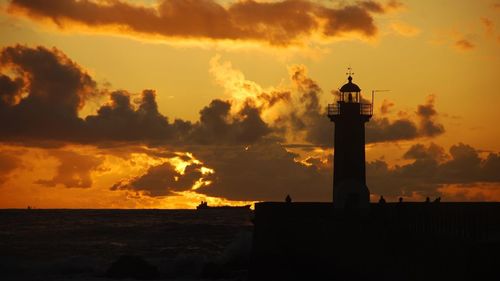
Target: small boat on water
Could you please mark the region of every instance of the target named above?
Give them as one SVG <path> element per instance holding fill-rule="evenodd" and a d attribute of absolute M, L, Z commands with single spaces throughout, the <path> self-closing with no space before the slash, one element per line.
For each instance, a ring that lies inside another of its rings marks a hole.
<path fill-rule="evenodd" d="M 223 205 L 221 206 L 208 206 L 208 203 L 203 201 L 197 206 L 197 208 L 195 209 L 200 210 L 210 209 L 219 210 L 250 210 L 250 206 L 252 205 L 236 206 Z"/>

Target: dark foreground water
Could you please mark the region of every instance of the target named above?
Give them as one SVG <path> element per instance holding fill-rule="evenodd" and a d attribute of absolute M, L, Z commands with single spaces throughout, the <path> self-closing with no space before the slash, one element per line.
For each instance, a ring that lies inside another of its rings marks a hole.
<path fill-rule="evenodd" d="M 0 210 L 0 280 L 107 280 L 105 273 L 110 264 L 122 255 L 138 255 L 158 268 L 161 279 L 188 280 L 203 280 L 211 278 L 219 278 L 229 280 L 244 280 L 248 269 L 247 263 L 251 246 L 251 234 L 252 228 L 250 212 L 242 211 L 212 210 L 198 211 L 190 210 Z"/>

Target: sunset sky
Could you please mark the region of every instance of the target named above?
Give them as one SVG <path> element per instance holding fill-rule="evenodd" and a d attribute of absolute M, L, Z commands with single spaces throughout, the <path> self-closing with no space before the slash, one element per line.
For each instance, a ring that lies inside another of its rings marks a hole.
<path fill-rule="evenodd" d="M 367 183 L 375 202 L 381 194 L 388 199 L 422 200 L 441 196 L 443 201 L 500 201 L 500 2 L 492 0 L 441 1 L 231 0 L 0 0 L 0 208 L 137 208 L 194 208 L 202 199 L 212 205 L 284 199 L 289 193 L 295 201 L 330 201 L 332 196 L 333 125 L 326 116 L 325 106 L 335 101 L 336 91 L 347 81 L 346 70 L 352 66 L 354 80 L 360 87 L 365 98 L 371 98 L 371 90 L 391 90 L 375 93 L 375 114 L 366 127 Z"/>

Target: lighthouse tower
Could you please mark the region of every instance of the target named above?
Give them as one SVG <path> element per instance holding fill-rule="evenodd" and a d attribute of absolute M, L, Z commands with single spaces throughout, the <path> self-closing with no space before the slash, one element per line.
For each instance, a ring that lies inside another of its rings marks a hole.
<path fill-rule="evenodd" d="M 331 121 L 335 123 L 334 142 L 334 172 L 333 195 L 334 208 L 368 208 L 370 194 L 366 185 L 365 164 L 365 123 L 369 121 L 373 113 L 372 103 L 363 100 L 361 96 L 361 89 L 353 81 L 351 69 L 349 67 L 348 78 L 348 82 L 340 88 L 340 93 L 336 103 L 328 105 L 328 116 Z"/>

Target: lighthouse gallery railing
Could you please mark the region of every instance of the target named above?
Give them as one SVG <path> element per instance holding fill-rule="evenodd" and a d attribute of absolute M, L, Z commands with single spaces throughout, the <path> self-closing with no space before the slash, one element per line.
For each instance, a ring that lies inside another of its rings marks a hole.
<path fill-rule="evenodd" d="M 341 105 L 340 103 L 336 103 L 334 104 L 328 104 L 328 106 L 327 110 L 328 116 L 335 116 L 340 115 L 342 114 L 341 109 Z M 360 103 L 360 115 L 365 115 L 372 116 L 373 114 L 373 107 L 371 103 Z"/>

